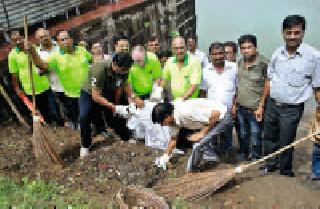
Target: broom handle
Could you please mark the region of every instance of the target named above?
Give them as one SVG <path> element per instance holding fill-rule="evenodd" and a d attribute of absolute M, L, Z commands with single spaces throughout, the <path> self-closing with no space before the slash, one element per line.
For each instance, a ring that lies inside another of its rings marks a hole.
<path fill-rule="evenodd" d="M 8 103 L 10 107 L 17 117 L 21 124 L 23 124 L 26 128 L 30 129 L 30 127 L 21 115 L 15 106 L 5 90 L 1 84 L 0 85 L 0 91 L 7 103 Z"/>
<path fill-rule="evenodd" d="M 32 101 L 33 105 L 32 114 L 34 117 L 36 114 L 36 109 L 35 92 L 35 88 L 33 79 L 32 64 L 32 60 L 30 59 L 30 55 L 28 51 L 28 56 L 27 60 L 28 64 L 28 68 L 30 80 L 32 91 Z M 28 24 L 27 15 L 24 15 L 24 29 L 25 41 L 28 41 Z"/>
<path fill-rule="evenodd" d="M 320 132 L 316 132 L 312 134 L 311 134 L 296 141 L 268 155 L 262 158 L 252 162 L 248 164 L 242 165 L 241 166 L 243 170 L 248 169 L 250 167 L 254 166 L 263 162 L 277 155 L 282 153 L 287 150 L 299 144 L 304 141 L 308 140 L 319 134 L 320 134 Z"/>

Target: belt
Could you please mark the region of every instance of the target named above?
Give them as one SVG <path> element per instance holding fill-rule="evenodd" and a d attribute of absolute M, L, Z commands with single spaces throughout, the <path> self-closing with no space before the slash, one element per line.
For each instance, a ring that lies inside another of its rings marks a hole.
<path fill-rule="evenodd" d="M 303 103 L 285 103 L 279 102 L 272 98 L 270 98 L 271 101 L 275 103 L 276 106 L 284 107 L 285 106 L 299 106 L 305 104 Z"/>

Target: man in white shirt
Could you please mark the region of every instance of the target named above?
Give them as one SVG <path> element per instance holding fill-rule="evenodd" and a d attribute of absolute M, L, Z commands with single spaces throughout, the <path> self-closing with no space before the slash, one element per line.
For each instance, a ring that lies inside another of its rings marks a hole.
<path fill-rule="evenodd" d="M 57 99 L 60 95 L 58 94 L 63 94 L 64 91 L 62 86 L 61 85 L 58 77 L 56 71 L 53 70 L 49 73 L 48 77 L 50 84 L 51 91 L 49 93 L 48 100 L 49 104 L 49 108 L 50 114 L 53 120 L 56 121 L 58 125 L 62 126 L 64 125 L 64 121 L 60 113 L 59 103 L 58 105 Z M 42 60 L 46 60 L 53 52 L 59 51 L 59 46 L 56 45 L 51 38 L 49 31 L 43 28 L 39 28 L 35 33 L 36 40 L 39 45 L 37 48 L 37 52 Z"/>
<path fill-rule="evenodd" d="M 197 48 L 197 37 L 191 34 L 189 34 L 186 38 L 188 54 L 190 54 L 195 57 L 198 58 L 201 63 L 202 70 L 203 69 L 209 64 L 209 61 L 207 55 L 203 52 L 198 49 Z"/>
<path fill-rule="evenodd" d="M 171 137 L 167 149 L 162 157 L 156 159 L 156 164 L 164 169 L 165 169 L 173 150 L 177 143 L 177 134 L 181 128 L 189 128 L 187 129 L 198 130 L 187 139 L 190 141 L 195 142 L 193 146 L 193 152 L 189 159 L 187 170 L 189 172 L 193 171 L 199 166 L 200 162 L 203 158 L 204 151 L 210 141 L 212 141 L 214 135 L 218 134 L 224 130 L 231 120 L 230 114 L 227 113 L 227 107 L 219 102 L 202 98 L 192 99 L 184 101 L 179 100 L 172 103 L 159 103 L 153 108 L 152 115 L 152 119 L 153 123 L 158 123 L 164 126 L 170 126 L 171 130 Z"/>
<path fill-rule="evenodd" d="M 211 58 L 212 62 L 203 70 L 203 76 L 201 88 L 201 97 L 207 98 L 211 100 L 215 100 L 221 103 L 231 110 L 235 100 L 236 86 L 236 81 L 237 67 L 236 63 L 225 61 L 225 51 L 223 43 L 215 42 L 209 47 L 209 51 Z M 226 154 L 232 150 L 232 125 L 221 135 L 222 137 L 220 148 L 221 154 Z"/>

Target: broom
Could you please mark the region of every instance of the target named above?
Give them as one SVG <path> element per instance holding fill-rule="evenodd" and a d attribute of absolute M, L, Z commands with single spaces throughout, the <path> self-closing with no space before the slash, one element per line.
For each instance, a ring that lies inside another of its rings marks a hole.
<path fill-rule="evenodd" d="M 59 155 L 55 150 L 52 145 L 50 141 L 45 134 L 42 128 L 41 123 L 41 118 L 36 112 L 35 90 L 35 88 L 33 78 L 32 66 L 32 62 L 30 58 L 30 54 L 28 54 L 28 68 L 32 90 L 32 104 L 33 108 L 30 110 L 32 110 L 33 122 L 33 136 L 32 141 L 34 149 L 34 153 L 36 158 L 39 159 L 45 154 L 45 150 L 49 155 L 50 157 L 53 162 L 56 162 L 62 165 L 64 164 Z M 24 28 L 25 40 L 28 41 L 28 26 L 27 15 L 25 15 L 24 18 Z"/>
<path fill-rule="evenodd" d="M 6 101 L 9 105 L 11 109 L 14 113 L 20 122 L 22 124 L 28 129 L 30 130 L 30 127 L 23 117 L 21 116 L 20 112 L 19 112 L 9 96 L 2 85 L 0 83 L 0 91 L 2 95 Z"/>
<path fill-rule="evenodd" d="M 313 140 L 320 132 L 318 132 L 311 134 L 292 143 L 260 159 L 247 164 L 237 166 L 236 168 L 226 169 L 216 171 L 200 173 L 189 173 L 184 176 L 180 178 L 163 185 L 158 186 L 154 188 L 157 193 L 163 197 L 169 200 L 174 200 L 177 196 L 187 201 L 191 201 L 208 196 L 226 184 L 231 180 L 238 174 L 243 172 L 250 168 L 267 160 L 299 144 L 304 141 L 309 140 Z"/>

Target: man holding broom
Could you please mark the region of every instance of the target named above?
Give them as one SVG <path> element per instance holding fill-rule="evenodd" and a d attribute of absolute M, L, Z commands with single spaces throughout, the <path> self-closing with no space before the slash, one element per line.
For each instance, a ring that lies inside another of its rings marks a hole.
<path fill-rule="evenodd" d="M 23 39 L 18 31 L 13 31 L 11 35 L 11 39 L 14 46 L 9 55 L 8 58 L 9 71 L 12 75 L 12 81 L 14 89 L 16 93 L 19 97 L 23 96 L 25 93 L 30 99 L 32 94 L 32 90 L 28 68 L 29 63 L 28 62 L 28 54 L 26 49 L 23 43 Z M 32 65 L 33 79 L 35 87 L 35 97 L 38 110 L 39 108 L 40 114 L 45 118 L 46 122 L 50 122 L 50 117 L 49 112 L 48 97 L 50 89 L 50 85 L 47 76 L 41 76 L 39 73 L 39 69 L 34 65 Z M 23 89 L 19 88 L 21 83 L 22 88 Z"/>
<path fill-rule="evenodd" d="M 193 145 L 193 150 L 188 162 L 187 171 L 190 172 L 195 171 L 203 158 L 204 151 L 206 150 L 211 140 L 214 140 L 217 135 L 227 129 L 232 123 L 231 115 L 227 110 L 227 106 L 215 101 L 202 98 L 192 99 L 184 101 L 176 101 L 172 103 L 159 103 L 153 108 L 152 115 L 152 119 L 153 123 L 158 123 L 164 126 L 171 126 L 171 139 L 165 152 L 161 157 L 156 159 L 156 165 L 163 168 L 165 170 L 173 150 L 177 143 L 177 135 L 181 127 L 192 129 L 193 130 L 198 130 L 187 139 L 190 141 L 195 142 Z"/>

